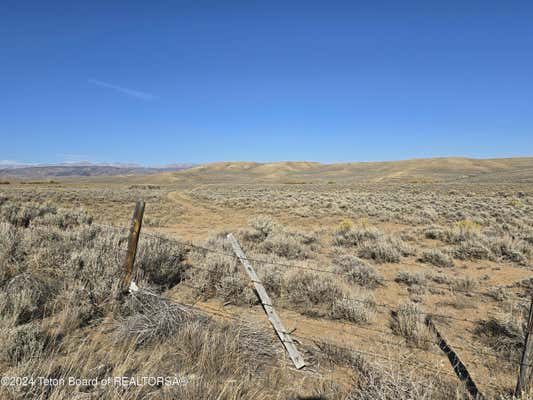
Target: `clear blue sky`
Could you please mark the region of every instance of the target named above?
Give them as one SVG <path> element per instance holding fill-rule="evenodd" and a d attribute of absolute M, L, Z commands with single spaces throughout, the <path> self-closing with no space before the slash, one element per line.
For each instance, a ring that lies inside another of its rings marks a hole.
<path fill-rule="evenodd" d="M 497 157 L 533 155 L 533 2 L 529 1 L 251 1 L 3 1 L 0 7 L 0 160 L 31 162 L 54 162 L 79 160 L 133 162 L 152 165 L 175 162 L 311 160 L 324 162 L 381 160 L 439 156 Z"/>

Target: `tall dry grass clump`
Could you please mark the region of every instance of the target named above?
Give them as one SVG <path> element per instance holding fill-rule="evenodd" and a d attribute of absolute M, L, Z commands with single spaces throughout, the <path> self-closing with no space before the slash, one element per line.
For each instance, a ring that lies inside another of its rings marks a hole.
<path fill-rule="evenodd" d="M 420 348 L 427 349 L 429 348 L 432 341 L 431 335 L 424 321 L 424 314 L 420 306 L 413 302 L 409 301 L 400 304 L 398 308 L 393 315 L 391 321 L 391 330 L 397 335 L 404 337 L 408 343 Z"/>

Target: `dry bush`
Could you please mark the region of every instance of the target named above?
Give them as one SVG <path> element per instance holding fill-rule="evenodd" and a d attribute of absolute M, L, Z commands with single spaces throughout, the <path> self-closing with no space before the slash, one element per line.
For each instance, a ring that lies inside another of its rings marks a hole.
<path fill-rule="evenodd" d="M 466 390 L 454 383 L 441 380 L 442 378 L 434 376 L 425 376 L 421 375 L 418 369 L 400 368 L 394 362 L 386 363 L 379 363 L 371 364 L 367 362 L 361 362 L 357 367 L 358 375 L 358 379 L 355 387 L 347 400 L 373 400 L 377 399 L 386 400 L 449 400 L 454 399 L 459 400 L 469 398 Z"/>
<path fill-rule="evenodd" d="M 406 271 L 400 271 L 395 278 L 395 282 L 404 284 L 408 286 L 415 286 L 413 285 L 423 286 L 428 282 L 425 275 L 421 273 L 414 273 Z"/>
<path fill-rule="evenodd" d="M 490 238 L 489 245 L 495 257 L 503 260 L 516 263 L 523 265 L 527 265 L 531 255 L 530 246 L 524 241 L 515 239 L 506 234 L 505 236 L 497 238 Z"/>
<path fill-rule="evenodd" d="M 221 298 L 225 301 L 235 305 L 252 304 L 257 304 L 257 297 L 251 287 L 245 284 L 246 279 L 238 260 L 233 257 L 218 253 L 194 251 L 191 258 L 193 267 L 188 278 L 192 283 L 195 288 L 196 293 L 204 300 L 211 298 L 217 297 Z M 194 266 L 202 268 L 201 270 L 195 269 Z"/>
<path fill-rule="evenodd" d="M 500 286 L 495 286 L 487 289 L 487 294 L 491 297 L 498 301 L 502 301 L 509 300 L 512 296 L 512 292 L 504 287 Z"/>
<path fill-rule="evenodd" d="M 522 353 L 523 346 L 525 339 L 525 335 L 524 316 L 525 310 L 518 310 L 517 312 L 511 313 L 500 313 L 492 316 L 485 320 L 478 321 L 474 332 L 483 344 L 492 348 L 503 356 L 509 361 L 518 362 Z"/>
<path fill-rule="evenodd" d="M 484 241 L 471 239 L 459 243 L 453 250 L 454 257 L 463 260 L 493 260 L 494 258 L 490 249 Z"/>
<path fill-rule="evenodd" d="M 402 336 L 406 339 L 408 343 L 420 348 L 426 349 L 429 348 L 431 341 L 431 335 L 427 327 L 424 322 L 424 315 L 422 310 L 418 304 L 409 301 L 400 304 L 397 311 L 393 314 L 391 322 L 391 330 L 397 335 Z"/>
<path fill-rule="evenodd" d="M 181 281 L 188 266 L 185 262 L 188 252 L 188 247 L 164 238 L 146 237 L 141 236 L 136 263 L 137 267 L 141 271 L 143 278 L 149 282 L 168 289 Z"/>
<path fill-rule="evenodd" d="M 66 385 L 51 386 L 33 385 L 0 388 L 0 397 L 12 399 L 43 398 L 61 400 L 76 398 L 95 398 L 131 400 L 143 398 L 165 399 L 188 398 L 208 399 L 215 398 L 227 400 L 252 398 L 271 399 L 272 379 L 276 379 L 279 386 L 274 386 L 279 393 L 292 391 L 288 376 L 270 378 L 266 368 L 279 358 L 278 344 L 265 332 L 252 325 L 240 325 L 221 323 L 206 319 L 201 321 L 185 320 L 171 336 L 160 336 L 154 343 L 139 347 L 134 340 L 127 338 L 123 341 L 110 340 L 104 332 L 82 338 L 70 337 L 61 350 L 68 351 L 68 357 L 62 357 L 58 354 L 48 353 L 48 358 L 31 357 L 4 372 L 12 376 L 39 376 L 68 379 L 69 376 L 102 379 L 108 376 L 145 377 L 166 376 L 184 380 L 182 385 L 145 385 L 121 387 L 115 385 L 74 387 Z M 256 373 L 266 377 L 265 381 L 255 379 Z"/>
<path fill-rule="evenodd" d="M 372 321 L 375 315 L 376 307 L 376 303 L 372 295 L 361 291 L 355 298 L 344 298 L 336 299 L 331 308 L 329 315 L 331 319 L 341 319 L 360 324 L 363 323 L 368 323 Z"/>
<path fill-rule="evenodd" d="M 5 202 L 0 209 L 0 219 L 7 222 L 12 225 L 19 227 L 28 227 L 33 219 L 47 212 L 49 208 L 45 206 L 41 206 L 33 205 L 25 206 L 12 202 Z"/>
<path fill-rule="evenodd" d="M 527 264 L 531 255 L 531 250 L 526 241 L 515 237 L 506 232 L 498 235 L 483 233 L 479 224 L 469 219 L 464 219 L 455 223 L 453 227 L 446 229 L 438 227 L 430 227 L 425 230 L 425 236 L 432 239 L 438 239 L 447 243 L 455 245 L 453 253 L 456 258 L 464 260 L 494 260 L 498 259 L 516 263 L 523 265 Z"/>
<path fill-rule="evenodd" d="M 86 326 L 93 320 L 104 316 L 104 310 L 98 305 L 92 292 L 78 282 L 71 285 L 69 281 L 63 286 L 63 290 L 61 290 L 55 298 L 52 308 L 57 314 L 55 319 L 57 322 L 56 331 L 58 335 L 65 335 L 78 329 Z"/>
<path fill-rule="evenodd" d="M 41 207 L 38 212 L 29 212 L 32 216 L 25 228 L 18 228 L 12 225 L 3 223 L 0 229 L 2 237 L 15 238 L 16 242 L 3 242 L 8 245 L 1 247 L 10 265 L 1 272 L 4 279 L 0 284 L 0 307 L 4 316 L 11 318 L 13 324 L 20 324 L 41 318 L 46 314 L 63 313 L 62 323 L 64 329 L 75 329 L 82 326 L 99 313 L 98 308 L 112 294 L 119 275 L 119 267 L 123 258 L 120 249 L 125 237 L 114 232 L 90 224 L 90 219 L 82 212 L 73 212 Z M 18 214 L 25 208 L 19 208 Z M 8 234 L 10 228 L 14 234 Z"/>
<path fill-rule="evenodd" d="M 254 291 L 249 287 L 251 286 L 245 284 L 244 278 L 240 276 L 225 276 L 221 281 L 218 290 L 226 303 L 230 303 L 234 305 L 243 305 L 247 304 L 250 305 L 257 304 L 259 301 Z"/>
<path fill-rule="evenodd" d="M 288 301 L 293 304 L 307 307 L 317 305 L 324 305 L 331 308 L 335 301 L 343 297 L 343 289 L 333 278 L 309 272 L 293 272 L 288 275 L 285 281 L 285 286 L 283 290 Z"/>
<path fill-rule="evenodd" d="M 479 283 L 480 282 L 476 279 L 471 277 L 466 277 L 453 279 L 452 282 L 452 288 L 458 290 L 462 292 L 468 292 L 474 290 L 478 287 Z"/>
<path fill-rule="evenodd" d="M 442 228 L 437 226 L 433 226 L 425 230 L 426 237 L 443 241 L 450 244 L 459 244 L 468 241 L 478 241 L 483 240 L 484 237 L 482 233 L 480 224 L 470 219 L 466 218 L 455 222 L 452 227 Z"/>
<path fill-rule="evenodd" d="M 13 328 L 4 328 L 2 331 L 3 344 L 0 351 L 0 356 L 3 361 L 13 365 L 33 359 L 43 357 L 49 338 L 45 331 L 36 323 L 29 323 Z"/>
<path fill-rule="evenodd" d="M 0 218 L 15 226 L 26 228 L 31 225 L 38 226 L 48 226 L 63 229 L 68 229 L 83 225 L 87 225 L 92 222 L 92 218 L 88 213 L 83 210 L 70 210 L 58 208 L 49 204 L 42 205 L 40 204 L 34 204 L 22 205 L 14 203 L 3 204 L 0 210 Z"/>
<path fill-rule="evenodd" d="M 355 371 L 356 375 L 355 384 L 345 400 L 373 400 L 377 399 L 384 400 L 435 400 L 466 399 L 468 395 L 465 389 L 458 386 L 454 383 L 445 381 L 440 377 L 434 375 L 424 374 L 417 367 L 410 368 L 406 366 L 403 360 L 396 363 L 395 356 L 390 356 L 390 361 L 369 361 L 358 352 L 328 343 L 318 343 L 317 344 L 321 352 L 320 356 L 327 361 L 336 365 L 346 366 Z M 398 368 L 398 364 L 402 364 L 402 368 Z"/>
<path fill-rule="evenodd" d="M 142 288 L 140 291 L 132 293 L 127 299 L 127 303 L 123 307 L 121 311 L 127 316 L 120 318 L 117 332 L 119 340 L 126 340 L 134 336 L 136 345 L 139 346 L 148 343 L 161 342 L 174 335 L 180 328 L 184 324 L 188 321 L 199 321 L 203 320 L 189 308 L 176 303 L 172 303 L 164 298 Z"/>
<path fill-rule="evenodd" d="M 15 276 L 9 280 L 0 293 L 0 312 L 4 318 L 9 318 L 13 325 L 17 325 L 26 323 L 43 316 L 46 308 L 48 299 L 53 296 L 53 294 L 48 284 L 41 279 L 30 274 L 25 273 Z"/>
<path fill-rule="evenodd" d="M 344 275 L 349 283 L 354 283 L 364 288 L 373 289 L 379 286 L 383 285 L 383 277 L 376 272 L 375 269 L 370 266 L 365 262 L 356 256 L 343 254 L 336 257 L 334 261 L 336 271 Z"/>
<path fill-rule="evenodd" d="M 268 254 L 291 260 L 304 259 L 308 259 L 316 248 L 318 241 L 318 237 L 316 233 L 307 233 L 294 230 L 290 230 L 275 222 L 270 217 L 257 217 L 249 222 L 251 228 L 240 231 L 240 235 L 243 240 L 243 244 L 246 249 L 264 254 Z"/>
<path fill-rule="evenodd" d="M 430 226 L 424 230 L 424 234 L 426 238 L 430 239 L 439 240 L 444 240 L 446 236 L 443 228 L 438 226 Z"/>
<path fill-rule="evenodd" d="M 453 259 L 448 255 L 444 253 L 437 249 L 432 249 L 423 252 L 419 260 L 422 262 L 430 264 L 439 267 L 450 268 L 454 266 Z"/>
<path fill-rule="evenodd" d="M 290 260 L 299 259 L 304 259 L 309 258 L 310 254 L 309 251 L 302 242 L 301 238 L 296 237 L 293 233 L 283 231 L 270 235 L 261 243 L 260 250 L 263 253 L 272 253 L 276 255 Z"/>
<path fill-rule="evenodd" d="M 398 247 L 394 245 L 391 241 L 379 239 L 371 241 L 369 240 L 362 242 L 358 250 L 358 255 L 363 258 L 367 259 L 371 259 L 379 263 L 397 263 L 401 260 L 402 253 Z"/>
<path fill-rule="evenodd" d="M 283 273 L 275 267 L 271 267 L 267 264 L 265 264 L 258 273 L 259 276 L 267 292 L 270 295 L 274 297 L 280 297 L 282 293 L 283 281 Z"/>
<path fill-rule="evenodd" d="M 260 216 L 250 220 L 249 224 L 253 230 L 251 234 L 245 239 L 252 241 L 256 241 L 260 242 L 267 238 L 277 227 L 275 222 L 269 217 Z"/>
<path fill-rule="evenodd" d="M 307 272 L 290 273 L 286 278 L 282 292 L 284 300 L 290 308 L 294 308 L 305 315 L 327 317 L 333 319 L 342 319 L 357 323 L 367 323 L 371 321 L 375 314 L 376 304 L 373 295 L 363 289 L 356 290 L 348 292 L 333 277 L 325 276 Z"/>
<path fill-rule="evenodd" d="M 349 222 L 345 221 L 333 232 L 333 244 L 339 246 L 358 246 L 367 240 L 376 240 L 382 236 L 383 236 L 383 232 L 376 228 L 362 224 L 354 227 Z"/>
<path fill-rule="evenodd" d="M 454 278 L 447 275 L 443 273 L 436 273 L 432 271 L 425 274 L 425 277 L 430 280 L 438 284 L 451 284 L 454 280 Z"/>
<path fill-rule="evenodd" d="M 44 211 L 41 211 L 36 217 L 31 220 L 31 226 L 38 226 L 55 227 L 63 230 L 91 224 L 93 220 L 91 216 L 84 210 L 72 210 L 58 209 L 50 207 Z"/>
<path fill-rule="evenodd" d="M 23 247 L 21 230 L 6 222 L 0 222 L 0 286 L 5 284 L 6 281 L 21 273 L 24 267 L 23 262 L 25 254 L 25 250 Z"/>

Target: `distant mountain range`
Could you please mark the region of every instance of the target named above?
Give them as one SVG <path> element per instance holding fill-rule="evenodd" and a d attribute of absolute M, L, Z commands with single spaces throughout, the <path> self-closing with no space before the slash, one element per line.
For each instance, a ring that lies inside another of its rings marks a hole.
<path fill-rule="evenodd" d="M 159 182 L 182 180 L 200 183 L 249 182 L 352 182 L 482 182 L 533 183 L 533 157 L 488 159 L 477 159 L 454 157 L 378 162 L 363 162 L 324 164 L 316 162 L 278 162 L 268 163 L 246 162 L 222 162 L 197 165 L 182 163 L 160 166 L 144 166 L 137 164 L 105 163 L 92 163 L 88 162 L 55 164 L 25 164 L 0 162 L 0 179 L 54 179 L 73 177 L 123 176 L 155 175 L 164 172 L 173 173 L 148 177 L 145 181 L 149 182 L 155 180 Z"/>
<path fill-rule="evenodd" d="M 160 166 L 148 167 L 137 164 L 123 163 L 93 163 L 87 162 L 71 163 L 49 164 L 27 164 L 11 162 L 0 162 L 0 178 L 36 179 L 70 177 L 110 176 L 123 175 L 131 175 L 154 174 L 163 172 L 178 171 L 190 168 L 195 164 L 185 163 L 179 163 Z"/>

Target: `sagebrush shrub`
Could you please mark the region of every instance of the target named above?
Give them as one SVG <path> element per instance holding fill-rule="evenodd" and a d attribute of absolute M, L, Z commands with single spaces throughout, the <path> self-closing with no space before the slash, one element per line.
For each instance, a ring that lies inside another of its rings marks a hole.
<path fill-rule="evenodd" d="M 334 281 L 333 278 L 309 272 L 298 272 L 290 274 L 286 279 L 285 286 L 285 291 L 287 298 L 291 303 L 298 304 L 302 304 L 315 305 L 324 304 L 331 307 L 335 301 L 343 296 L 343 291 L 339 284 Z"/>
<path fill-rule="evenodd" d="M 453 288 L 463 292 L 467 292 L 471 290 L 473 290 L 478 286 L 479 282 L 477 279 L 471 277 L 465 276 L 467 277 L 453 279 L 452 282 L 452 286 Z"/>
<path fill-rule="evenodd" d="M 43 331 L 39 325 L 34 323 L 29 323 L 9 330 L 3 334 L 3 345 L 0 350 L 0 353 L 4 361 L 14 365 L 18 363 L 37 358 L 42 356 L 49 338 L 47 334 Z"/>
<path fill-rule="evenodd" d="M 0 293 L 0 312 L 2 316 L 10 318 L 14 325 L 23 324 L 42 317 L 44 313 L 49 300 L 53 298 L 54 294 L 50 286 L 42 279 L 30 274 L 20 274 L 10 279 Z"/>
<path fill-rule="evenodd" d="M 491 238 L 489 241 L 489 245 L 491 250 L 496 257 L 510 262 L 514 262 L 523 265 L 527 265 L 530 254 L 530 247 L 524 241 L 515 239 L 507 235 L 499 238 Z"/>
<path fill-rule="evenodd" d="M 392 318 L 391 324 L 391 328 L 394 333 L 405 338 L 407 342 L 421 348 L 428 348 L 431 342 L 431 335 L 427 327 L 424 322 L 424 316 L 421 308 L 418 304 L 408 301 L 400 305 Z"/>
<path fill-rule="evenodd" d="M 453 251 L 454 256 L 459 259 L 464 260 L 489 260 L 493 259 L 492 253 L 485 243 L 480 241 L 469 239 L 458 244 Z"/>
<path fill-rule="evenodd" d="M 366 226 L 361 226 L 353 227 L 345 223 L 342 223 L 337 230 L 333 231 L 333 244 L 340 246 L 356 246 L 361 245 L 363 241 L 368 240 L 375 240 L 381 237 L 383 234 L 380 230 L 374 227 Z"/>
<path fill-rule="evenodd" d="M 254 230 L 256 235 L 255 237 L 260 240 L 264 240 L 267 237 L 273 232 L 276 227 L 275 222 L 269 217 L 263 217 L 259 216 L 251 220 L 249 224 Z"/>
<path fill-rule="evenodd" d="M 365 288 L 373 289 L 383 284 L 383 277 L 376 272 L 375 269 L 368 265 L 358 257 L 350 255 L 340 255 L 335 258 L 335 266 L 337 271 L 345 276 L 348 282 L 353 283 Z"/>
<path fill-rule="evenodd" d="M 247 285 L 242 277 L 229 275 L 222 278 L 218 291 L 225 302 L 230 302 L 235 305 L 254 304 L 258 303 L 257 297 L 252 289 Z"/>
<path fill-rule="evenodd" d="M 6 281 L 10 279 L 14 276 L 22 273 L 26 266 L 25 266 L 24 261 L 25 251 L 22 240 L 23 236 L 19 229 L 8 223 L 0 222 L 0 286 L 4 285 Z"/>
<path fill-rule="evenodd" d="M 444 253 L 437 249 L 432 249 L 423 252 L 420 258 L 420 261 L 439 267 L 450 268 L 454 266 L 453 259 L 449 255 Z"/>
<path fill-rule="evenodd" d="M 341 298 L 335 300 L 331 308 L 330 317 L 334 319 L 342 319 L 356 323 L 367 323 L 371 321 L 375 315 L 376 305 L 374 298 L 369 294 L 361 292 L 354 298 Z"/>
<path fill-rule="evenodd" d="M 200 251 L 193 251 L 191 254 L 191 261 L 193 265 L 202 268 L 198 270 L 193 268 L 190 271 L 191 275 L 191 279 L 194 279 L 194 283 L 197 288 L 198 292 L 205 300 L 219 295 L 221 287 L 220 285 L 224 277 L 233 275 L 239 272 L 238 261 L 233 257 L 218 253 L 214 253 L 210 252 L 204 253 Z"/>
<path fill-rule="evenodd" d="M 524 313 L 519 312 L 517 313 L 501 313 L 491 316 L 487 319 L 478 321 L 476 326 L 474 332 L 484 344 L 492 348 L 496 351 L 501 354 L 507 359 L 515 362 L 519 360 L 521 355 L 525 339 L 524 320 Z"/>
<path fill-rule="evenodd" d="M 363 258 L 373 260 L 379 263 L 398 263 L 402 256 L 402 247 L 398 242 L 381 238 L 376 240 L 366 240 L 361 243 L 358 250 L 358 255 Z"/>
<path fill-rule="evenodd" d="M 427 281 L 425 275 L 421 273 L 415 273 L 407 271 L 400 271 L 397 275 L 395 279 L 396 283 L 402 283 L 408 286 L 417 285 L 425 285 Z"/>
<path fill-rule="evenodd" d="M 270 235 L 261 243 L 260 250 L 263 253 L 272 253 L 280 257 L 292 260 L 297 259 L 304 259 L 308 258 L 310 254 L 304 243 L 297 237 L 289 232 L 277 232 L 271 235 Z"/>
<path fill-rule="evenodd" d="M 140 239 L 138 254 L 136 259 L 136 263 L 144 278 L 149 282 L 167 288 L 174 286 L 182 280 L 184 272 L 188 267 L 185 262 L 188 252 L 188 248 L 172 241 L 148 236 Z"/>

